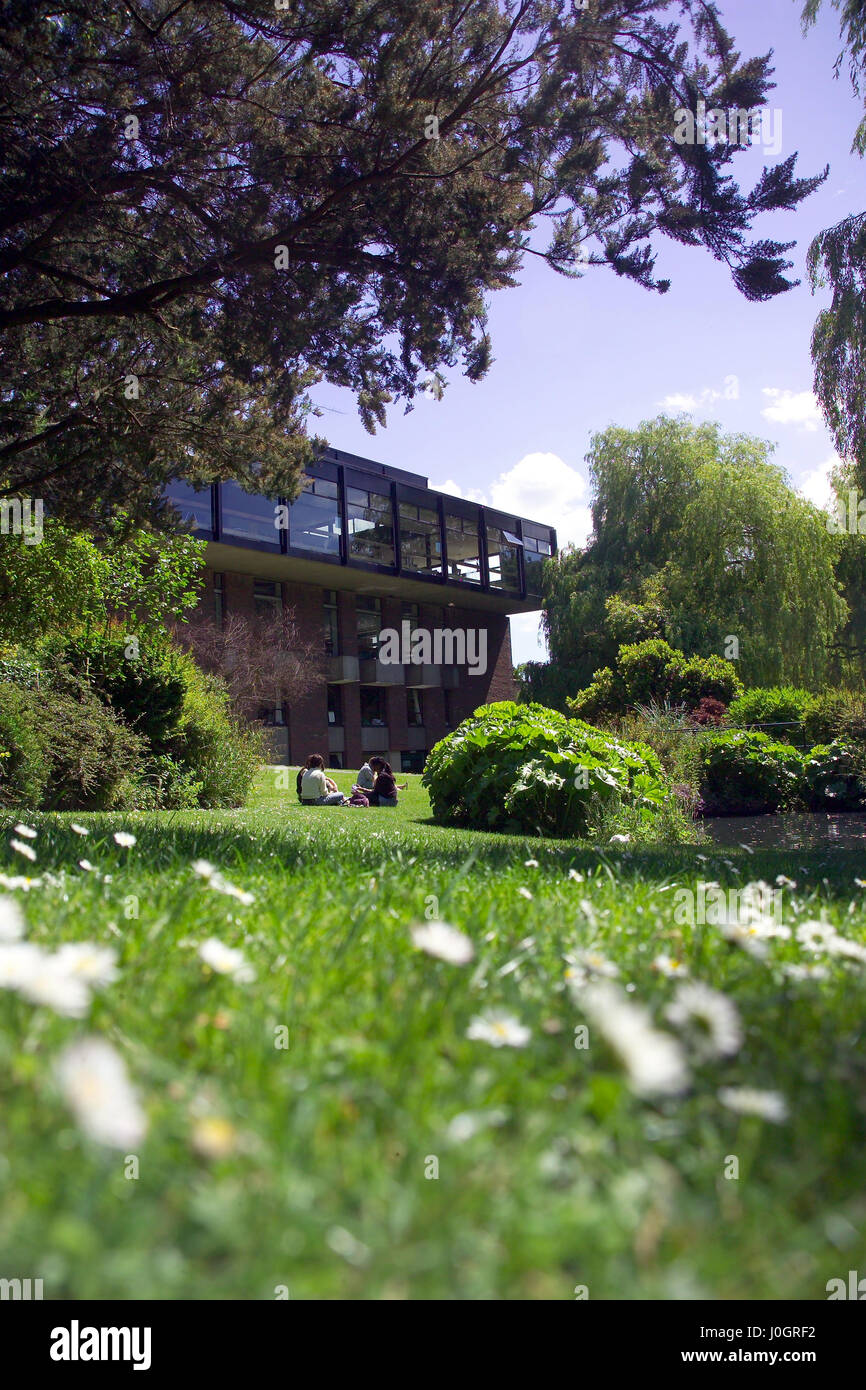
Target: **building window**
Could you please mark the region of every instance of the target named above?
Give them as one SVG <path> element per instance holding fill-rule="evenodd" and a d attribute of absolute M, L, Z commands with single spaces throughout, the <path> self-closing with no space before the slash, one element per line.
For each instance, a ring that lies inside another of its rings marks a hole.
<path fill-rule="evenodd" d="M 425 765 L 426 759 L 428 755 L 426 751 L 419 750 L 401 751 L 401 772 L 418 773 L 422 773 Z"/>
<path fill-rule="evenodd" d="M 339 637 L 337 591 L 325 591 L 323 609 L 324 633 L 324 646 L 325 654 L 330 657 L 335 657 L 339 655 Z"/>
<path fill-rule="evenodd" d="M 365 727 L 386 727 L 386 716 L 385 693 L 380 687 L 360 686 L 361 725 Z"/>
<path fill-rule="evenodd" d="M 275 581 L 255 580 L 253 588 L 253 605 L 256 618 L 271 620 L 280 616 L 282 611 L 282 584 Z"/>
<path fill-rule="evenodd" d="M 552 555 L 552 548 L 549 541 L 528 534 L 524 524 L 524 564 L 527 595 L 534 597 L 541 597 L 543 593 L 542 576 L 544 562 Z"/>
<path fill-rule="evenodd" d="M 481 560 L 477 517 L 469 518 L 446 512 L 445 520 L 448 567 L 448 578 L 456 581 L 476 583 L 481 583 Z"/>
<path fill-rule="evenodd" d="M 260 495 L 250 495 L 233 482 L 226 482 L 221 485 L 221 513 L 220 532 L 221 538 L 231 537 L 270 545 L 279 549 L 279 540 L 277 502 Z"/>
<path fill-rule="evenodd" d="M 488 561 L 488 576 L 490 586 L 520 593 L 519 555 L 522 543 L 514 531 L 493 525 L 488 525 L 486 529 Z"/>
<path fill-rule="evenodd" d="M 347 487 L 347 516 L 349 557 L 373 562 L 384 566 L 393 567 L 395 563 L 393 520 L 390 494 Z"/>
<path fill-rule="evenodd" d="M 210 533 L 213 527 L 212 504 L 212 491 L 209 486 L 199 490 L 180 482 L 172 482 L 166 490 L 166 498 L 185 521 L 191 521 L 193 529 Z"/>
<path fill-rule="evenodd" d="M 333 752 L 329 754 L 329 767 L 333 769 L 342 770 L 344 767 L 344 754 L 341 752 Z"/>
<path fill-rule="evenodd" d="M 440 576 L 442 571 L 442 550 L 438 511 L 401 502 L 399 506 L 401 563 L 403 569 L 417 573 Z"/>
<path fill-rule="evenodd" d="M 223 573 L 214 573 L 212 577 L 212 586 L 214 610 L 214 617 L 217 624 L 221 626 L 224 624 L 226 610 L 224 577 Z"/>
<path fill-rule="evenodd" d="M 423 704 L 421 694 L 418 689 L 411 688 L 407 690 L 407 722 L 409 727 L 423 727 L 424 723 L 423 714 Z"/>
<path fill-rule="evenodd" d="M 382 629 L 382 602 L 380 598 L 365 597 L 356 599 L 356 614 L 359 658 L 364 659 L 375 658 L 378 649 L 380 633 Z"/>
<path fill-rule="evenodd" d="M 307 477 L 302 492 L 290 507 L 289 522 L 290 546 L 295 549 L 305 550 L 322 554 L 339 555 L 342 529 L 338 483 L 327 479 Z"/>
<path fill-rule="evenodd" d="M 270 705 L 262 705 L 259 709 L 258 716 L 259 721 L 269 727 L 286 727 L 286 713 L 284 704 L 280 701 Z"/>
<path fill-rule="evenodd" d="M 446 728 L 450 729 L 454 727 L 453 691 L 447 689 L 443 690 L 444 720 Z"/>
<path fill-rule="evenodd" d="M 327 688 L 327 718 L 329 726 L 343 726 L 342 695 L 340 686 L 328 684 Z"/>

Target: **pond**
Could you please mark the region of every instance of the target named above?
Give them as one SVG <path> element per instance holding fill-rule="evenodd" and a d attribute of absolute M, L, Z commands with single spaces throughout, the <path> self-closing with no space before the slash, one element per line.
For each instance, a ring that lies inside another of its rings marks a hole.
<path fill-rule="evenodd" d="M 846 848 L 866 848 L 866 813 L 813 812 L 741 817 L 728 816 L 708 817 L 701 821 L 714 844 L 725 847 L 744 845 L 754 849 L 799 849 L 818 848 L 831 844 Z"/>

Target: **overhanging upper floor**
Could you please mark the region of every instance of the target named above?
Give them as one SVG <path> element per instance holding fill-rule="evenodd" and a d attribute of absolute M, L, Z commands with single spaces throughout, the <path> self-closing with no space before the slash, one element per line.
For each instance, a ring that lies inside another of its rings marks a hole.
<path fill-rule="evenodd" d="M 422 476 L 329 448 L 308 468 L 302 492 L 290 506 L 285 499 L 247 493 L 231 482 L 197 491 L 185 484 L 173 483 L 166 492 L 176 509 L 195 524 L 197 535 L 209 542 L 207 560 L 213 569 L 253 573 L 285 581 L 429 601 L 436 589 L 447 604 L 509 613 L 528 612 L 541 607 L 541 572 L 544 561 L 556 552 L 556 531 L 551 527 L 432 490 Z"/>

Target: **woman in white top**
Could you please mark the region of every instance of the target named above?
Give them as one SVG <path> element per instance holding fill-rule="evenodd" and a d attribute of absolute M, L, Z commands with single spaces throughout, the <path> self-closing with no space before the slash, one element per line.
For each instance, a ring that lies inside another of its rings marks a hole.
<path fill-rule="evenodd" d="M 301 779 L 301 800 L 303 804 L 322 805 L 343 805 L 346 798 L 336 788 L 336 784 L 326 777 L 324 770 L 324 758 L 316 754 L 309 757 Z"/>

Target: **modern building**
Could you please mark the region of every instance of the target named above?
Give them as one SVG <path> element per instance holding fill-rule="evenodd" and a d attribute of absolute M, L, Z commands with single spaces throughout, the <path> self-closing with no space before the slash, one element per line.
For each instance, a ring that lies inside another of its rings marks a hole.
<path fill-rule="evenodd" d="M 279 704 L 258 711 L 268 728 L 272 760 L 297 764 L 319 750 L 332 767 L 356 767 L 373 753 L 383 754 L 397 771 L 420 771 L 431 747 L 476 707 L 514 694 L 508 615 L 540 609 L 542 562 L 556 552 L 556 531 L 547 526 L 431 490 L 425 477 L 329 448 L 308 469 L 303 491 L 289 508 L 283 500 L 248 494 L 232 482 L 199 491 L 178 483 L 167 490 L 173 504 L 207 542 L 203 614 L 223 623 L 228 612 L 264 615 L 289 607 L 300 639 L 322 653 L 320 681 L 289 707 Z"/>

